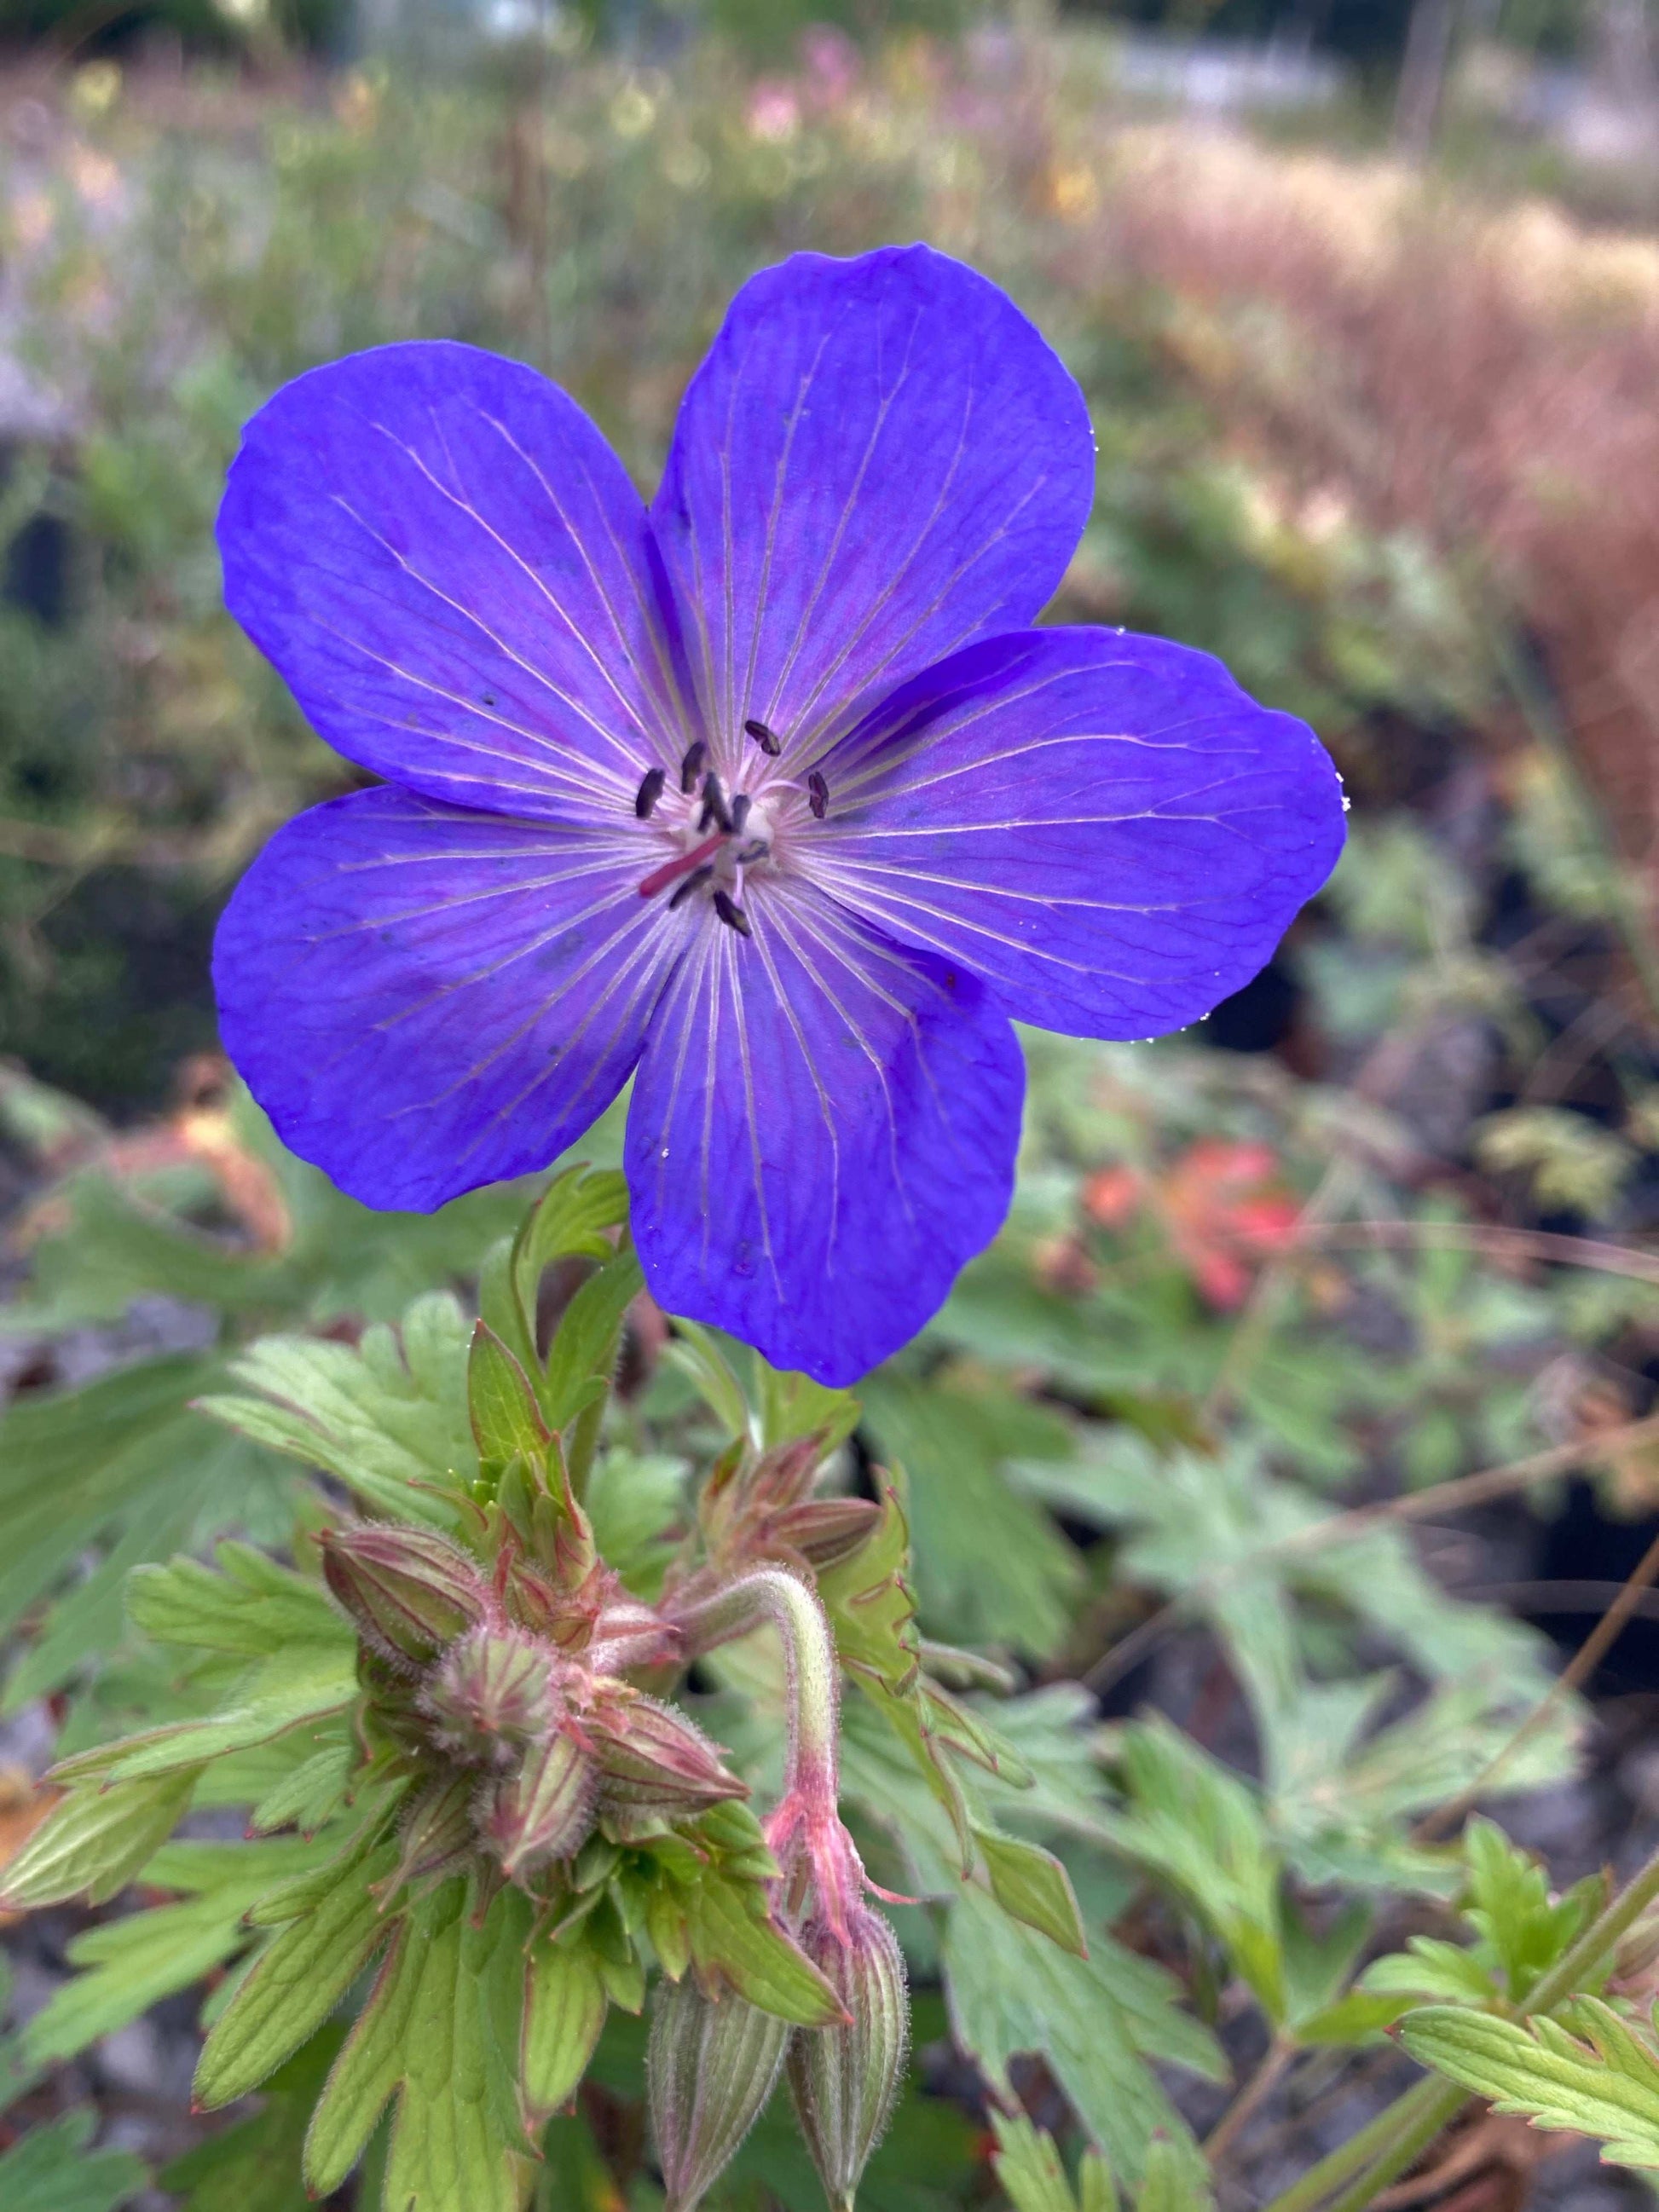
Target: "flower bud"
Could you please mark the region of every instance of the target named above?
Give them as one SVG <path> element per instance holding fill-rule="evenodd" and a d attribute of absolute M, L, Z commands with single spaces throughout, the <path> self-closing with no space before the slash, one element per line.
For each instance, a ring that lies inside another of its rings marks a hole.
<path fill-rule="evenodd" d="M 747 1787 L 725 1766 L 717 1747 L 688 1719 L 668 1705 L 641 1694 L 584 1714 L 583 1721 L 597 1747 L 601 1771 L 601 1801 L 607 1810 L 677 1819 L 715 1802 L 747 1796 Z"/>
<path fill-rule="evenodd" d="M 886 1918 L 860 1905 L 851 1916 L 844 1942 L 824 1922 L 810 1922 L 799 1938 L 802 1948 L 831 1982 L 852 2020 L 850 2024 L 798 2031 L 789 2050 L 788 2078 L 797 2119 L 834 2212 L 852 2212 L 858 2181 L 888 2122 L 902 2078 L 908 2045 L 908 2004 L 904 1965 L 898 1942 Z"/>
<path fill-rule="evenodd" d="M 464 1760 L 500 1765 L 510 1765 L 512 1747 L 528 1745 L 559 1717 L 548 1655 L 523 1633 L 508 1629 L 476 1629 L 448 1649 L 422 1693 L 421 1706 L 436 1725 L 437 1738 L 445 1748 Z"/>
<path fill-rule="evenodd" d="M 648 2045 L 647 2078 L 650 2112 L 666 2191 L 667 2212 L 690 2212 L 727 2166 L 771 2096 L 792 2031 L 788 2024 L 728 1991 L 716 2002 L 704 1996 L 689 1973 L 680 1982 L 659 1984 Z"/>
<path fill-rule="evenodd" d="M 386 1524 L 369 1523 L 328 1532 L 321 1539 L 325 1576 L 331 1591 L 350 1617 L 365 1641 L 394 1663 L 428 1663 L 457 1637 L 484 1617 L 486 1589 L 477 1568 L 455 1545 L 434 1532 Z"/>
<path fill-rule="evenodd" d="M 597 1771 L 591 1755 L 561 1729 L 530 1747 L 519 1772 L 493 1786 L 482 1824 L 484 1838 L 509 1877 L 517 1880 L 556 1857 L 570 1856 L 585 1839 L 590 1828 Z"/>

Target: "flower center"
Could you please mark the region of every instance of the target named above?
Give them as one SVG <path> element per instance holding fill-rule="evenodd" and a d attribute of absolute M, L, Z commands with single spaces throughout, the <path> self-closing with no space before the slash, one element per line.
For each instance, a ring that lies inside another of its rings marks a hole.
<path fill-rule="evenodd" d="M 789 840 L 827 813 L 829 792 L 823 775 L 814 769 L 802 782 L 778 772 L 783 743 L 765 725 L 750 720 L 744 727 L 759 750 L 738 772 L 743 786 L 729 791 L 718 771 L 708 765 L 709 748 L 701 740 L 689 746 L 674 776 L 659 766 L 645 772 L 635 795 L 635 814 L 659 841 L 665 835 L 669 848 L 665 858 L 640 881 L 639 894 L 648 900 L 666 892 L 670 909 L 707 898 L 720 920 L 744 938 L 752 933 L 744 901 L 748 884 L 785 867 Z"/>

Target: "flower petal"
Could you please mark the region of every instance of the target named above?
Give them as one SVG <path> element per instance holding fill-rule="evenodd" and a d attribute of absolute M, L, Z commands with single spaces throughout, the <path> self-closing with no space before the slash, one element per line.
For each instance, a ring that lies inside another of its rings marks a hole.
<path fill-rule="evenodd" d="M 522 816 L 620 819 L 649 765 L 674 759 L 684 744 L 655 617 L 648 525 L 641 501 L 602 436 L 572 400 L 531 368 L 459 343 L 418 342 L 366 351 L 308 373 L 283 388 L 247 425 L 222 507 L 218 529 L 228 608 L 287 681 L 320 736 L 355 762 L 430 797 Z"/>
<path fill-rule="evenodd" d="M 774 884 L 749 903 L 752 942 L 708 918 L 659 1006 L 634 1091 L 626 1144 L 635 1231 L 649 1288 L 667 1310 L 720 1326 L 757 1346 L 775 1366 L 848 1384 L 909 1339 L 942 1304 L 959 1268 L 997 1232 L 1010 1201 L 1023 1097 L 1024 1065 L 1010 1026 L 972 977 L 949 963 L 901 949 L 799 887 Z"/>
<path fill-rule="evenodd" d="M 1016 1018 L 1077 1035 L 1140 1039 L 1200 1018 L 1265 965 L 1296 912 L 1331 873 L 1345 838 L 1341 785 L 1328 756 L 1305 724 L 1255 705 L 1211 656 L 1165 641 L 1093 629 L 1030 631 L 976 645 L 899 690 L 821 765 L 830 789 L 829 819 L 801 848 L 801 865 L 816 882 L 896 938 L 972 967 Z"/>
<path fill-rule="evenodd" d="M 613 1099 L 640 1053 L 647 1018 L 682 939 L 636 893 L 637 853 L 629 842 L 600 833 L 459 811 L 389 787 L 349 795 L 300 816 L 277 833 L 243 879 L 219 924 L 213 967 L 225 1046 L 284 1140 L 355 1197 L 378 1208 L 429 1211 L 466 1188 L 545 1167 Z"/>
<path fill-rule="evenodd" d="M 768 723 L 804 763 L 833 729 L 849 727 L 848 703 L 876 680 L 892 684 L 973 639 L 1030 622 L 1054 592 L 1082 531 L 1092 498 L 1095 454 L 1086 409 L 1076 384 L 1038 331 L 994 284 L 923 245 L 842 261 L 805 252 L 753 278 L 738 295 L 684 400 L 652 522 L 678 590 L 689 660 L 723 772 L 731 772 L 746 717 Z"/>

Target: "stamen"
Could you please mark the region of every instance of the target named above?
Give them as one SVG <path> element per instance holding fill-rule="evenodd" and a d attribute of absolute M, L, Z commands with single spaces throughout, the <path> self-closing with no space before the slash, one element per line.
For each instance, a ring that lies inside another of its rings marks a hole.
<path fill-rule="evenodd" d="M 702 791 L 703 803 L 697 823 L 699 832 L 707 831 L 713 823 L 724 832 L 729 832 L 733 826 L 726 807 L 724 792 L 718 775 L 711 772 L 704 778 Z"/>
<path fill-rule="evenodd" d="M 806 779 L 810 809 L 814 817 L 819 820 L 825 819 L 829 799 L 829 790 L 826 780 L 821 772 L 816 769 L 810 772 Z"/>
<path fill-rule="evenodd" d="M 740 866 L 750 865 L 767 857 L 770 851 L 770 844 L 764 839 L 754 839 L 735 854 L 736 864 Z"/>
<path fill-rule="evenodd" d="M 718 834 L 707 839 L 701 844 L 668 861 L 645 878 L 639 885 L 640 896 L 648 898 L 709 860 L 724 842 L 723 835 Z"/>
<path fill-rule="evenodd" d="M 748 793 L 738 793 L 731 800 L 729 808 L 730 827 L 733 834 L 740 834 L 744 828 L 753 802 Z"/>
<path fill-rule="evenodd" d="M 704 863 L 691 872 L 672 894 L 667 902 L 668 909 L 672 910 L 684 903 L 708 879 L 714 872 L 712 863 Z"/>
<path fill-rule="evenodd" d="M 768 757 L 776 758 L 782 751 L 781 739 L 763 722 L 757 719 L 750 718 L 744 720 L 744 732 L 754 739 Z"/>
<path fill-rule="evenodd" d="M 752 934 L 748 915 L 723 890 L 715 890 L 713 901 L 715 911 L 720 921 L 745 938 L 750 938 Z"/>
<path fill-rule="evenodd" d="M 690 795 L 695 788 L 698 776 L 708 754 L 708 746 L 703 741 L 696 741 L 687 750 L 683 757 L 680 768 L 680 789 L 683 794 Z"/>
<path fill-rule="evenodd" d="M 646 773 L 638 788 L 635 803 L 635 812 L 641 820 L 649 818 L 663 791 L 666 779 L 665 769 L 654 766 Z"/>

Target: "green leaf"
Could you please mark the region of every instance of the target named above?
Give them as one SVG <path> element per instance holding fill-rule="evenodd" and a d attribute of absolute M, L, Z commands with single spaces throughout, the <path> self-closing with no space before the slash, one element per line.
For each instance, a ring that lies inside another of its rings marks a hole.
<path fill-rule="evenodd" d="M 185 1409 L 188 1397 L 222 1378 L 223 1369 L 216 1358 L 175 1358 L 142 1363 L 74 1391 L 15 1399 L 0 1419 L 0 1518 L 7 1530 L 4 1556 L 0 1560 L 0 1633 L 8 1632 L 115 1519 L 193 1485 L 200 1431 Z"/>
<path fill-rule="evenodd" d="M 496 1491 L 507 1468 L 516 1461 L 526 1468 L 544 1466 L 550 1439 L 524 1368 L 499 1337 L 480 1320 L 472 1336 L 468 1364 L 468 1393 L 472 1431 L 477 1450 L 481 1479 Z"/>
<path fill-rule="evenodd" d="M 80 2111 L 35 2129 L 0 2157 L 0 2202 L 8 2212 L 112 2212 L 149 2185 L 149 2176 L 143 2162 L 131 2153 L 117 2150 L 88 2151 L 95 2121 L 92 2112 Z"/>
<path fill-rule="evenodd" d="M 964 1642 L 1004 1643 L 1041 1656 L 1053 1650 L 1069 1627 L 1071 1602 L 1082 1587 L 1081 1558 L 1033 1500 L 1013 1486 L 1005 1470 L 1010 1460 L 1064 1461 L 1073 1449 L 1066 1423 L 1002 1389 L 945 1379 L 921 1384 L 885 1369 L 860 1386 L 866 1420 L 885 1457 L 902 1462 L 909 1478 L 906 1507 L 915 1531 L 919 1595 L 931 1630 Z"/>
<path fill-rule="evenodd" d="M 1136 2180 L 1146 2169 L 1149 2146 L 1160 2129 L 1190 2150 L 1191 2136 L 1147 2062 L 1175 2063 L 1215 2081 L 1226 2078 L 1226 2063 L 1208 2031 L 1181 2009 L 1174 1978 L 1102 1935 L 1095 1936 L 1087 1961 L 1074 1958 L 1004 1915 L 993 1900 L 970 1887 L 948 1913 L 944 1940 L 947 1994 L 953 2031 L 958 2045 L 975 2057 L 997 2094 L 1013 2103 L 1009 2063 L 1022 2051 L 1043 2055 L 1090 2136 L 1120 2175 Z"/>
<path fill-rule="evenodd" d="M 328 2069 L 344 2039 L 344 2028 L 330 2022 L 264 2084 L 261 2109 L 254 2116 L 210 2136 L 163 2171 L 161 2185 L 182 2199 L 184 2212 L 310 2212 L 311 2203 L 301 2179 L 301 2156 L 306 2128 Z"/>
<path fill-rule="evenodd" d="M 769 1913 L 764 1889 L 754 1881 L 738 1882 L 709 1871 L 690 1888 L 686 1902 L 691 1956 L 702 1972 L 724 1978 L 753 2006 L 805 2027 L 823 2027 L 841 2018 L 841 2002 L 832 1985 Z"/>
<path fill-rule="evenodd" d="M 1154 2137 L 1148 2148 L 1146 2175 L 1137 2199 L 1137 2212 L 1209 2212 L 1214 2200 L 1207 2182 L 1201 2160 L 1190 2156 L 1185 2147 L 1165 2137 Z"/>
<path fill-rule="evenodd" d="M 107 1902 L 140 1871 L 172 1832 L 191 1801 L 199 1769 L 192 1768 L 150 1779 L 102 1787 L 93 1785 L 70 1790 L 0 1875 L 0 1902 L 11 1910 L 30 1909 L 79 1897 L 95 1905 Z"/>
<path fill-rule="evenodd" d="M 1528 1853 L 1513 1844 L 1494 1822 L 1478 1816 L 1468 1822 L 1462 1842 L 1469 1869 L 1470 1896 L 1463 1911 L 1504 1975 L 1506 1994 L 1520 2001 L 1588 1925 L 1604 1900 L 1603 1884 L 1594 1876 L 1580 1882 L 1557 1901 L 1552 1901 L 1546 1869 Z"/>
<path fill-rule="evenodd" d="M 993 2108 L 990 2116 L 999 2148 L 992 2160 L 997 2177 L 1017 2212 L 1079 2212 L 1079 2206 L 1054 2139 L 1046 2130 L 1038 2130 L 1023 2113 L 1012 2118 Z M 1112 2205 L 1112 2194 L 1103 2201 Z"/>
<path fill-rule="evenodd" d="M 549 1426 L 562 1432 L 608 1388 L 614 1370 L 622 1326 L 628 1306 L 645 1286 L 637 1255 L 630 1246 L 613 1256 L 580 1286 L 566 1309 L 548 1352 L 543 1401 Z"/>
<path fill-rule="evenodd" d="M 22 2041 L 26 2057 L 37 2064 L 62 2061 L 136 2018 L 160 1999 L 187 1987 L 243 1948 L 250 1939 L 244 1916 L 262 1893 L 307 1860 L 326 1855 L 321 1846 L 285 1841 L 257 1844 L 174 1844 L 156 1854 L 149 1875 L 157 1887 L 192 1891 L 187 1901 L 139 1912 L 88 1930 L 73 1940 L 67 1953 L 72 1964 L 88 1970 L 59 1989 L 26 2027 Z"/>
<path fill-rule="evenodd" d="M 307 1912 L 287 1923 L 259 1956 L 209 2034 L 196 2073 L 193 2094 L 198 2106 L 213 2110 L 248 2094 L 297 2051 L 324 2022 L 376 1949 L 390 1935 L 390 1923 L 371 1890 L 396 1864 L 397 1849 L 387 1845 L 377 1851 L 355 1848 L 332 1871 L 334 1879 Z"/>
<path fill-rule="evenodd" d="M 528 1964 L 520 2074 L 525 2097 L 532 2115 L 543 2118 L 570 2103 L 589 2064 L 607 2014 L 608 2002 L 601 1974 L 578 1934 L 560 1943 L 542 1938 L 532 1946 Z"/>
<path fill-rule="evenodd" d="M 984 1863 L 991 1893 L 1006 1913 L 1048 1936 L 1061 1948 L 1086 1959 L 1088 1948 L 1069 1875 L 1061 1862 L 1052 1853 L 1035 1844 L 1016 1839 L 975 1822 L 972 1830 Z"/>
<path fill-rule="evenodd" d="M 744 1389 L 714 1333 L 694 1322 L 677 1318 L 676 1333 L 663 1352 L 664 1361 L 686 1376 L 730 1438 L 749 1440 L 757 1435 L 758 1425 L 753 1422 Z"/>
<path fill-rule="evenodd" d="M 360 1499 L 379 1513 L 449 1529 L 460 1522 L 459 1492 L 477 1474 L 466 1395 L 469 1328 L 454 1298 L 435 1291 L 416 1300 L 404 1317 L 399 1338 L 383 1324 L 367 1329 L 356 1348 L 319 1339 L 280 1335 L 264 1338 L 232 1364 L 231 1374 L 256 1396 L 211 1395 L 198 1401 L 201 1410 L 277 1450 L 334 1474 Z"/>
<path fill-rule="evenodd" d="M 336 2062 L 307 2136 L 304 2174 L 313 2195 L 325 2196 L 340 2185 L 362 2153 L 387 2100 L 397 2098 L 385 2183 L 385 2202 L 405 2212 L 519 2212 L 527 2174 L 526 2141 L 510 2099 L 520 2039 L 529 1907 L 514 1892 L 498 1893 L 480 1926 L 473 1927 L 465 1911 L 465 1887 L 451 1882 L 401 1924 L 370 1997 Z"/>
<path fill-rule="evenodd" d="M 1541 2128 L 1570 2130 L 1601 2139 L 1603 2161 L 1644 2168 L 1659 2167 L 1659 2056 L 1603 2002 L 1588 1996 L 1577 2001 L 1567 2015 L 1583 2039 L 1554 2020 L 1539 2016 L 1525 2024 L 1449 2006 L 1428 2008 L 1407 2014 L 1401 2031 L 1405 2047 L 1421 2063 L 1491 2100 L 1499 2112 L 1522 2115 Z"/>
<path fill-rule="evenodd" d="M 142 1632 L 164 1644 L 255 1656 L 276 1656 L 295 1644 L 349 1644 L 352 1632 L 318 1585 L 240 1542 L 224 1542 L 216 1552 L 216 1570 L 186 1557 L 137 1569 L 128 1582 L 128 1616 Z"/>
<path fill-rule="evenodd" d="M 1102 1839 L 1133 1857 L 1158 1881 L 1176 1888 L 1188 1907 L 1225 1948 L 1235 1970 L 1247 1981 L 1275 2024 L 1285 2020 L 1287 2004 L 1280 1907 L 1280 1867 L 1253 1791 L 1163 1718 L 1124 1728 L 1119 1772 L 1129 1801 L 1126 1812 L 1099 1814 L 1095 1826 Z"/>
<path fill-rule="evenodd" d="M 166 1725 L 64 1763 L 55 1772 L 58 1778 L 74 1780 L 95 1771 L 117 1783 L 198 1767 L 224 1754 L 264 1743 L 305 1722 L 343 1710 L 357 1695 L 356 1648 L 349 1639 L 324 1645 L 302 1643 L 264 1660 L 234 1688 L 228 1701 L 209 1717 Z"/>

